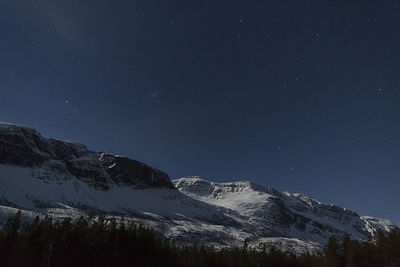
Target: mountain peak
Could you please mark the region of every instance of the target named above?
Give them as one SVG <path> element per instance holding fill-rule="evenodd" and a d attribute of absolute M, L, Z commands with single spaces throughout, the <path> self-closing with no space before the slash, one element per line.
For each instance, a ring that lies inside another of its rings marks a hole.
<path fill-rule="evenodd" d="M 354 239 L 367 239 L 370 235 L 374 235 L 376 229 L 380 228 L 387 231 L 396 227 L 394 223 L 385 220 L 361 216 L 355 212 L 333 205 L 325 204 L 311 198 L 303 194 L 292 194 L 287 192 L 283 193 L 273 188 L 266 188 L 260 185 L 247 181 L 224 183 L 209 182 L 198 177 L 188 177 L 179 179 L 173 181 L 178 190 L 196 199 L 215 205 L 236 211 L 244 220 L 252 223 L 267 232 L 269 236 L 274 236 L 293 237 L 321 243 L 325 243 L 331 234 L 340 237 L 344 232 L 348 232 Z"/>

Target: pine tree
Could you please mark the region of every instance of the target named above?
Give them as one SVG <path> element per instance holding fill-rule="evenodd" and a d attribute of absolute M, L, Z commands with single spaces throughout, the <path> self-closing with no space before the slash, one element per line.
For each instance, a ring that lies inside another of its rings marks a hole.
<path fill-rule="evenodd" d="M 330 237 L 327 244 L 324 249 L 325 261 L 326 266 L 333 267 L 340 266 L 341 261 L 340 256 L 340 247 L 337 238 L 334 236 L 330 236 Z"/>

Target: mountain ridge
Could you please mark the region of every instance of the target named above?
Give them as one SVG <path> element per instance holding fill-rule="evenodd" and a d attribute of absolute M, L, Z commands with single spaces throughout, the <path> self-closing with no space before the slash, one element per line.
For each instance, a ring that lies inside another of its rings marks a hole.
<path fill-rule="evenodd" d="M 153 227 L 159 234 L 183 244 L 191 244 L 195 243 L 223 247 L 241 246 L 245 241 L 256 248 L 261 243 L 280 245 L 282 249 L 295 249 L 317 250 L 326 242 L 330 235 L 340 236 L 347 231 L 353 239 L 364 240 L 374 236 L 378 228 L 388 231 L 397 226 L 388 220 L 365 216 L 341 207 L 322 203 L 303 194 L 293 194 L 262 186 L 250 181 L 243 181 L 223 183 L 210 182 L 196 177 L 189 177 L 171 180 L 166 173 L 140 162 L 128 158 L 90 150 L 84 145 L 43 137 L 37 130 L 8 124 L 0 123 L 0 206 L 0 217 L 6 217 L 21 208 L 28 219 L 35 214 L 47 214 L 55 218 L 86 216 L 91 212 L 107 214 L 111 216 L 123 215 L 133 221 Z"/>
<path fill-rule="evenodd" d="M 144 187 L 165 187 L 174 188 L 168 175 L 161 171 L 145 164 L 125 157 L 89 150 L 85 145 L 76 143 L 62 141 L 57 139 L 45 138 L 36 130 L 26 127 L 17 126 L 10 124 L 0 123 L 0 163 L 2 164 L 26 167 L 33 167 L 40 166 L 46 163 L 51 171 L 50 175 L 59 179 L 67 178 L 72 175 L 80 179 L 91 177 L 93 181 L 85 181 L 95 186 L 106 190 L 109 183 L 122 184 L 139 188 Z"/>

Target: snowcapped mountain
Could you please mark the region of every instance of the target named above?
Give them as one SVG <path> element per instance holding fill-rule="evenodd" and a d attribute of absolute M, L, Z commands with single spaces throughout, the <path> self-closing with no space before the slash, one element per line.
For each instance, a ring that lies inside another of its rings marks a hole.
<path fill-rule="evenodd" d="M 397 226 L 389 221 L 360 215 L 356 213 L 336 206 L 324 204 L 300 194 L 283 193 L 271 188 L 266 188 L 248 181 L 228 183 L 213 183 L 194 177 L 183 178 L 171 181 L 167 174 L 140 162 L 123 157 L 89 150 L 84 145 L 45 138 L 33 129 L 7 124 L 0 122 L 0 223 L 20 209 L 27 220 L 36 216 L 47 214 L 55 218 L 86 216 L 90 212 L 104 213 L 119 218 L 122 214 L 126 219 L 152 227 L 160 234 L 183 244 L 204 244 L 222 247 L 242 246 L 245 241 L 251 246 L 257 246 L 262 243 L 297 252 L 318 250 L 331 234 L 340 236 L 346 231 L 355 239 L 368 239 L 380 228 L 387 231 Z"/>
<path fill-rule="evenodd" d="M 330 235 L 342 236 L 344 232 L 348 232 L 353 239 L 365 239 L 374 234 L 378 227 L 387 231 L 394 227 L 393 223 L 389 221 L 370 217 L 362 216 L 352 211 L 333 205 L 327 205 L 301 194 L 284 193 L 272 188 L 266 188 L 248 181 L 225 183 L 216 183 L 210 182 L 197 178 L 183 178 L 174 181 L 175 186 L 182 192 L 189 196 L 204 202 L 223 207 L 230 210 L 234 210 L 240 217 L 262 231 L 266 236 L 296 238 L 321 243 L 325 243 Z"/>

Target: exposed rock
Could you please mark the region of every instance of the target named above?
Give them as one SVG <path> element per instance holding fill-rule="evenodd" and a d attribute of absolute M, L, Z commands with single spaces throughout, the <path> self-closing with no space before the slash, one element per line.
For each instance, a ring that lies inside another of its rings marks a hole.
<path fill-rule="evenodd" d="M 112 185 L 125 186 L 131 186 L 135 188 L 157 188 L 161 187 L 174 188 L 172 183 L 167 174 L 138 161 L 123 157 L 89 150 L 85 145 L 44 138 L 40 133 L 33 129 L 2 123 L 0 123 L 0 164 L 11 165 L 25 167 L 33 167 L 33 172 L 35 177 L 46 182 L 76 179 L 84 182 L 97 189 L 108 190 Z"/>

